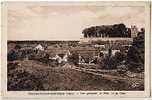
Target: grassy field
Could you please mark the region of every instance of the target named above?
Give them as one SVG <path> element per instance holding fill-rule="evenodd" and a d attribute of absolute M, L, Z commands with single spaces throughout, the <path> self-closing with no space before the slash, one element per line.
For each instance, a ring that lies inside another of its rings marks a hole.
<path fill-rule="evenodd" d="M 86 53 L 86 56 L 90 58 L 94 58 L 93 57 L 87 50 L 92 49 L 90 50 L 94 50 L 96 49 L 92 47 L 87 45 L 82 46 L 78 45 L 78 41 L 72 42 L 68 42 L 66 43 L 62 41 L 58 42 L 46 42 L 43 44 L 48 44 L 48 48 L 44 51 L 36 54 L 32 52 L 33 53 L 28 52 L 33 50 L 37 43 L 43 43 L 43 41 L 39 42 L 35 41 L 31 42 L 32 41 L 19 41 L 15 42 L 10 41 L 9 43 L 8 41 L 8 54 L 14 50 L 16 52 L 11 54 L 11 58 L 8 62 L 7 67 L 8 73 L 7 89 L 10 91 L 34 91 L 32 90 L 38 91 L 36 90 L 63 91 L 69 90 L 76 91 L 114 91 L 118 90 L 123 91 L 123 90 L 134 91 L 138 91 L 136 90 L 143 91 L 144 89 L 144 72 L 137 73 L 133 72 L 131 72 L 128 70 L 120 73 L 118 68 L 112 69 L 104 69 L 102 65 L 98 64 L 75 64 L 75 65 L 68 61 L 62 64 L 63 63 L 57 64 L 59 63 L 54 62 L 45 56 L 45 54 L 49 54 L 49 57 L 54 56 L 57 52 L 62 52 L 67 49 L 76 52 L 80 51 Z M 15 49 L 17 44 L 19 45 L 20 49 L 18 50 Z M 28 58 L 24 55 L 33 55 L 28 57 L 31 59 L 25 59 Z M 20 55 L 24 52 L 23 56 Z M 29 48 L 30 47 L 31 49 L 26 49 Z"/>
<path fill-rule="evenodd" d="M 101 75 L 97 75 L 83 71 L 76 70 L 70 67 L 73 65 L 67 64 L 66 66 L 62 66 L 52 67 L 44 64 L 37 61 L 31 60 L 26 60 L 20 61 L 22 60 L 16 60 L 18 61 L 14 61 L 8 62 L 8 90 L 13 91 L 18 90 L 22 91 L 27 90 L 45 90 L 56 91 L 71 90 L 75 91 L 76 90 L 81 90 L 95 91 L 100 90 L 100 91 L 104 90 L 108 91 L 123 90 L 143 90 L 144 88 L 144 83 L 143 81 L 144 79 L 139 80 L 141 81 L 132 80 L 128 79 L 128 80 L 115 79 L 103 77 Z M 108 75 L 108 73 L 105 74 Z"/>

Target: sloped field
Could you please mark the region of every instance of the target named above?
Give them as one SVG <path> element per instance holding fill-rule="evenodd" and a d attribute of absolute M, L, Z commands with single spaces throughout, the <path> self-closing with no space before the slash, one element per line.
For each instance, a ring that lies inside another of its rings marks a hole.
<path fill-rule="evenodd" d="M 62 66 L 52 67 L 44 64 L 37 61 L 31 60 L 23 60 L 25 61 L 20 61 L 8 62 L 8 90 L 21 90 L 19 91 L 26 90 L 43 90 L 56 91 L 75 90 L 86 90 L 90 91 L 105 90 L 130 90 L 143 90 L 144 88 L 144 83 L 142 79 L 141 81 L 131 80 L 129 82 L 129 78 L 128 80 L 110 79 L 106 79 L 106 77 L 102 77 L 102 75 L 97 75 L 83 71 L 75 70 L 75 69 L 70 66 L 72 65 L 67 64 L 67 66 Z"/>

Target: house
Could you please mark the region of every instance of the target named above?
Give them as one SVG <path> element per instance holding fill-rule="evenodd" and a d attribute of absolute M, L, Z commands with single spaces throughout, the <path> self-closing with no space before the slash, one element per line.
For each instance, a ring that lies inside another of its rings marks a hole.
<path fill-rule="evenodd" d="M 112 55 L 115 55 L 116 52 L 120 52 L 120 50 L 112 50 Z"/>
<path fill-rule="evenodd" d="M 105 45 L 96 45 L 98 44 L 94 45 L 94 47 L 101 48 L 105 48 Z"/>
<path fill-rule="evenodd" d="M 85 61 L 83 57 L 79 54 L 79 64 L 85 63 Z"/>
<path fill-rule="evenodd" d="M 44 47 L 40 44 L 39 44 L 33 49 L 36 50 L 44 51 Z"/>
<path fill-rule="evenodd" d="M 57 50 L 56 53 L 56 55 L 52 57 L 48 57 L 50 58 L 48 59 L 57 60 L 58 63 L 67 62 L 68 60 L 68 56 L 71 55 L 71 54 L 69 50 Z"/>

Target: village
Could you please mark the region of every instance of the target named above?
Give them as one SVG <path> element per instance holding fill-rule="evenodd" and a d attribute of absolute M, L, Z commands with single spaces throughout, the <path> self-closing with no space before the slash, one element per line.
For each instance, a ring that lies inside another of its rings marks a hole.
<path fill-rule="evenodd" d="M 97 64 L 97 62 L 95 62 L 95 58 L 97 61 L 97 58 L 103 58 L 108 55 L 113 56 L 117 53 L 120 52 L 124 52 L 122 53 L 126 54 L 128 50 L 131 45 L 132 41 L 132 39 L 128 39 L 130 40 L 120 40 L 110 41 L 112 43 L 109 43 L 109 41 L 101 41 L 99 40 L 101 42 L 105 42 L 105 45 L 101 44 L 85 43 L 83 41 L 77 42 L 76 46 L 73 47 L 72 44 L 70 47 L 68 43 L 66 43 L 56 44 L 48 46 L 44 45 L 44 43 L 34 44 L 28 45 L 24 44 L 24 42 L 15 46 L 14 48 L 16 48 L 15 51 L 11 51 L 10 53 L 12 52 L 16 52 L 16 59 L 23 59 L 27 60 L 34 59 L 41 59 L 46 58 L 46 60 L 51 61 L 56 61 L 56 63 L 67 63 L 68 61 L 68 57 L 72 56 L 73 52 L 75 55 L 77 52 L 78 59 L 77 63 L 80 64 L 86 64 L 84 63 L 93 64 Z M 110 51 L 107 49 L 105 49 L 110 47 L 111 45 L 111 51 Z M 10 60 L 15 58 L 11 58 L 10 56 Z M 14 43 L 10 43 L 11 45 Z M 121 43 L 121 47 L 120 45 Z M 83 43 L 80 43 L 81 42 Z"/>
<path fill-rule="evenodd" d="M 107 33 L 102 28 L 98 28 L 96 34 L 98 35 L 90 35 L 87 28 L 87 34 L 83 30 L 84 37 L 77 41 L 8 41 L 8 83 L 8 90 L 20 90 L 24 89 L 35 90 L 91 90 L 89 89 L 98 90 L 144 90 L 144 81 L 143 77 L 144 77 L 143 67 L 139 67 L 136 69 L 132 70 L 132 67 L 128 67 L 128 53 L 130 49 L 134 43 L 134 38 L 136 38 L 139 33 L 143 34 L 144 30 L 143 29 L 139 32 L 136 27 L 132 26 L 129 31 L 128 35 L 123 35 L 122 37 L 119 35 L 116 37 L 110 33 L 107 32 Z M 114 29 L 111 25 L 109 31 L 111 33 L 111 30 L 115 31 L 115 27 L 117 28 L 120 24 L 114 25 Z M 78 77 L 80 79 L 76 79 L 73 83 L 72 81 L 74 77 Z M 33 79 L 39 80 L 39 82 L 34 82 L 32 77 L 36 77 Z M 57 77 L 62 80 L 57 80 L 53 77 Z M 61 83 L 56 83 L 53 81 L 61 81 Z M 89 83 L 83 83 L 83 81 L 89 81 Z M 120 84 L 120 87 L 114 87 L 119 84 Z M 129 28 L 125 28 L 127 33 Z M 27 86 L 22 85 L 27 82 Z M 124 32 L 122 28 L 122 33 L 126 34 Z M 12 75 L 13 72 L 17 75 Z M 22 77 L 20 78 L 15 78 L 13 77 Z M 103 85 L 108 82 L 106 86 Z M 121 23 L 120 26 L 124 26 Z M 63 74 L 63 77 L 59 74 Z M 28 78 L 25 78 L 27 74 Z M 68 77 L 64 76 L 64 75 L 68 75 Z M 90 86 L 86 85 L 90 83 Z M 22 78 L 25 80 L 27 81 L 23 81 Z M 142 64 L 138 66 L 143 66 Z M 21 74 L 18 76 L 19 72 Z M 101 84 L 96 84 L 99 82 Z M 31 88 L 26 88 L 30 86 Z M 105 35 L 105 34 L 109 34 L 110 35 Z M 16 85 L 20 84 L 21 86 Z M 109 26 L 106 27 L 109 28 Z"/>

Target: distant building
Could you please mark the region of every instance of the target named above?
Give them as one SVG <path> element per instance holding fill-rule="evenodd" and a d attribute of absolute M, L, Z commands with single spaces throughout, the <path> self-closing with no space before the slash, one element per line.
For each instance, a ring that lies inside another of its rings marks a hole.
<path fill-rule="evenodd" d="M 39 44 L 33 49 L 38 50 L 44 51 L 44 47 L 40 44 Z"/>
<path fill-rule="evenodd" d="M 93 46 L 99 48 L 100 47 L 101 48 L 105 48 L 105 45 L 99 45 L 97 44 Z"/>
<path fill-rule="evenodd" d="M 68 56 L 71 55 L 70 51 L 65 49 L 64 50 L 62 49 L 63 50 L 57 49 L 59 50 L 51 50 L 52 53 L 50 53 L 49 55 L 49 59 L 56 60 L 57 60 L 58 63 L 67 62 L 68 60 Z M 56 55 L 50 55 L 53 53 L 54 54 Z"/>
<path fill-rule="evenodd" d="M 63 56 L 59 56 L 62 54 L 56 54 L 56 56 L 51 58 L 51 56 L 49 59 L 57 60 L 59 62 L 57 63 L 67 62 L 68 56 L 67 54 L 63 54 Z"/>
<path fill-rule="evenodd" d="M 109 45 L 109 43 L 113 43 L 117 42 L 118 43 L 122 43 L 127 44 L 125 43 L 129 44 L 127 43 L 131 44 L 133 42 L 133 38 L 118 38 L 120 37 L 116 38 L 108 37 L 110 38 L 80 38 L 80 42 L 78 42 L 82 45 L 83 43 L 84 45 L 88 44 L 92 44 L 94 42 L 98 42 L 97 41 L 101 43 L 105 43 L 101 45 L 104 45 L 108 43 Z M 94 43 L 96 44 L 98 43 Z"/>
<path fill-rule="evenodd" d="M 120 50 L 112 50 L 112 55 L 115 55 L 117 53 L 115 52 L 120 52 Z"/>
<path fill-rule="evenodd" d="M 131 28 L 131 38 L 133 38 L 137 36 L 138 32 L 138 28 L 134 25 L 132 25 Z"/>

